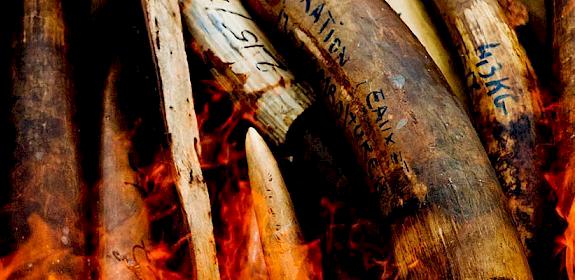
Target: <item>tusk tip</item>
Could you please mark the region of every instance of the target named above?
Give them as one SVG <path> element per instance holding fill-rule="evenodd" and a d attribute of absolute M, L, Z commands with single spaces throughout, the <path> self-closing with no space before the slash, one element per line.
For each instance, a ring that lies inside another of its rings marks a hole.
<path fill-rule="evenodd" d="M 258 146 L 262 145 L 262 142 L 266 143 L 265 142 L 257 131 L 257 130 L 251 127 L 247 130 L 246 139 L 245 145 L 247 153 L 248 152 Z"/>

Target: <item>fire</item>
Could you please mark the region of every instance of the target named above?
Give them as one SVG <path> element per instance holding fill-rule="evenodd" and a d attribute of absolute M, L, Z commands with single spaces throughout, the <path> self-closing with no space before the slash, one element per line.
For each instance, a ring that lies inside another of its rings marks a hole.
<path fill-rule="evenodd" d="M 567 223 L 567 227 L 564 232 L 563 235 L 557 238 L 557 253 L 563 254 L 564 260 L 564 267 L 569 279 L 575 279 L 575 210 L 572 190 L 569 189 L 569 185 L 573 178 L 573 169 L 566 167 L 564 171 L 554 174 L 550 173 L 545 175 L 546 178 L 555 192 L 557 199 L 556 213 Z"/>
<path fill-rule="evenodd" d="M 25 243 L 15 252 L 10 256 L 0 259 L 0 279 L 8 279 L 17 278 L 19 274 L 23 274 L 32 279 L 40 279 L 47 276 L 54 279 L 61 279 L 62 275 L 55 275 L 51 273 L 57 271 L 60 264 L 66 262 L 76 264 L 76 267 L 83 267 L 85 259 L 78 257 L 74 257 L 69 248 L 64 248 L 61 243 L 66 237 L 53 229 L 37 214 L 33 214 L 29 216 L 28 221 L 31 231 L 31 235 Z M 61 240 L 56 240 L 54 236 L 61 236 Z"/>
<path fill-rule="evenodd" d="M 150 217 L 149 219 L 151 222 L 156 221 L 174 214 L 178 209 L 178 205 L 173 203 L 176 199 L 172 191 L 174 186 L 175 181 L 172 175 L 172 170 L 168 163 L 168 156 L 161 152 L 156 158 L 152 166 L 140 170 L 140 175 L 141 181 L 138 185 L 145 198 L 144 200 Z"/>
<path fill-rule="evenodd" d="M 267 279 L 267 270 L 263 259 L 263 255 L 257 223 L 253 209 L 251 196 L 249 186 L 247 182 L 239 182 L 239 189 L 236 193 L 229 187 L 222 192 L 219 197 L 221 204 L 220 215 L 224 223 L 224 227 L 218 241 L 219 245 L 220 265 L 221 275 L 222 279 Z"/>
<path fill-rule="evenodd" d="M 267 269 L 265 265 L 259 233 L 252 204 L 251 192 L 247 178 L 247 172 L 243 147 L 243 136 L 248 127 L 256 124 L 253 113 L 244 109 L 240 105 L 232 103 L 226 90 L 213 81 L 201 81 L 202 92 L 207 99 L 198 114 L 198 120 L 201 136 L 202 153 L 201 162 L 208 185 L 212 191 L 212 197 L 218 197 L 214 202 L 215 213 L 219 213 L 219 223 L 216 222 L 216 238 L 221 279 L 267 279 Z"/>
<path fill-rule="evenodd" d="M 178 215 L 178 206 L 174 188 L 174 179 L 166 152 L 160 151 L 150 166 L 139 168 L 136 172 L 136 182 L 124 182 L 137 189 L 144 201 L 143 208 L 130 219 L 139 219 L 139 215 L 143 214 L 149 223 L 145 229 L 138 229 L 134 227 L 130 229 L 120 228 L 124 230 L 148 230 L 158 236 L 143 236 L 144 240 L 130 244 L 128 249 L 120 250 L 116 248 L 109 248 L 110 252 L 105 250 L 106 257 L 110 258 L 115 262 L 123 265 L 115 267 L 109 267 L 105 277 L 128 277 L 128 279 L 189 279 L 191 269 L 186 258 L 181 255 L 182 251 L 186 252 L 187 241 L 189 236 L 185 235 L 173 242 L 174 235 L 180 232 L 181 228 L 169 228 L 164 230 L 166 223 L 173 226 L 181 224 L 181 219 Z M 104 229 L 98 229 L 100 239 L 112 238 Z M 174 266 L 173 263 L 184 263 L 180 266 Z M 171 236 L 169 238 L 163 235 Z"/>
<path fill-rule="evenodd" d="M 228 94 L 231 90 L 227 89 L 213 81 L 202 81 L 202 93 L 206 93 L 208 98 L 198 116 L 198 120 L 200 128 L 202 149 L 202 165 L 208 185 L 218 193 L 214 212 L 219 212 L 220 226 L 216 233 L 221 279 L 268 279 L 268 272 L 264 258 L 260 234 L 253 206 L 254 200 L 252 196 L 247 174 L 246 158 L 243 143 L 248 126 L 256 127 L 260 124 L 255 120 L 253 112 L 236 103 L 232 103 Z M 316 273 L 314 279 L 323 279 L 321 243 L 320 239 L 297 248 L 308 257 L 306 261 L 312 265 L 312 270 Z M 210 176 L 214 173 L 219 174 L 223 173 L 223 176 Z M 227 112 L 226 117 L 221 117 L 221 112 Z M 217 112 L 219 116 L 214 117 L 213 112 Z M 220 121 L 214 123 L 214 119 Z"/>
<path fill-rule="evenodd" d="M 198 119 L 202 138 L 202 167 L 206 174 L 206 179 L 212 190 L 212 199 L 217 197 L 214 208 L 219 215 L 220 222 L 217 237 L 218 255 L 222 279 L 268 279 L 268 273 L 264 257 L 247 174 L 247 168 L 243 144 L 245 132 L 249 126 L 257 126 L 253 113 L 236 104 L 231 103 L 227 95 L 215 84 L 205 81 L 204 86 L 209 99 L 199 112 Z M 160 150 L 150 166 L 136 168 L 133 181 L 122 183 L 136 189 L 142 197 L 144 206 L 135 215 L 145 215 L 150 224 L 151 238 L 131 245 L 131 250 L 112 250 L 106 253 L 113 261 L 119 263 L 124 270 L 116 272 L 116 276 L 140 279 L 189 279 L 193 268 L 188 265 L 189 261 L 185 253 L 189 236 L 180 237 L 176 242 L 164 238 L 165 231 L 178 232 L 182 220 L 178 218 L 179 210 L 176 193 L 174 189 L 174 179 L 169 154 Z M 62 279 L 62 275 L 52 275 L 49 271 L 56 271 L 60 262 L 72 262 L 80 269 L 94 262 L 95 266 L 89 269 L 92 274 L 98 269 L 98 261 L 94 252 L 84 256 L 76 256 L 61 244 L 65 238 L 65 234 L 54 229 L 38 215 L 32 214 L 28 219 L 31 235 L 27 241 L 9 256 L 0 258 L 0 279 L 10 279 L 24 273 L 32 278 Z M 317 279 L 323 279 L 321 243 L 319 239 L 298 248 L 307 255 Z M 115 138 L 112 144 L 121 151 L 130 150 L 132 138 L 136 132 L 132 131 L 121 137 Z M 98 239 L 103 240 L 110 238 L 105 230 L 97 229 Z M 172 228 L 163 230 L 164 224 L 170 224 Z M 222 118 L 221 112 L 228 112 L 228 116 Z M 61 236 L 63 240 L 56 240 L 53 236 Z"/>
<path fill-rule="evenodd" d="M 254 201 L 248 181 L 246 159 L 243 143 L 247 127 L 258 125 L 252 112 L 237 104 L 232 103 L 225 92 L 212 82 L 205 81 L 202 85 L 209 98 L 197 113 L 201 134 L 202 156 L 201 161 L 207 182 L 210 187 L 214 211 L 219 264 L 222 279 L 268 279 L 268 269 L 266 265 L 253 205 Z M 151 239 L 133 244 L 131 251 L 113 251 L 111 256 L 138 279 L 189 279 L 193 269 L 185 253 L 189 236 L 185 233 L 176 240 L 164 237 L 165 231 L 178 232 L 180 222 L 174 179 L 169 154 L 160 150 L 150 166 L 137 168 L 135 182 L 124 182 L 137 189 L 142 196 L 145 208 L 140 212 L 146 215 L 153 233 Z M 354 224 L 343 224 L 337 217 L 340 212 L 351 212 L 355 216 L 355 209 L 343 203 L 331 200 L 326 197 L 321 200 L 323 212 L 329 221 L 325 233 L 320 237 L 297 248 L 301 255 L 306 256 L 301 265 L 309 265 L 314 279 L 323 279 L 325 259 L 324 252 L 328 255 L 345 253 L 362 260 L 364 269 L 380 271 L 381 279 L 390 279 L 394 277 L 392 262 L 383 256 L 389 255 L 371 235 L 377 225 L 366 219 L 353 217 Z M 31 235 L 28 241 L 10 256 L 0 259 L 0 279 L 8 279 L 24 271 L 34 278 L 46 277 L 61 280 L 61 275 L 46 274 L 61 261 L 75 262 L 79 268 L 96 259 L 92 255 L 77 257 L 50 237 L 60 234 L 34 213 L 28 220 L 31 230 Z M 162 231 L 157 228 L 162 228 L 167 224 L 173 227 Z M 130 141 L 128 137 L 120 141 Z M 334 265 L 347 264 L 338 262 Z"/>
<path fill-rule="evenodd" d="M 555 143 L 557 143 L 558 151 L 554 158 L 554 162 L 552 166 L 552 170 L 544 175 L 555 194 L 557 202 L 555 210 L 558 216 L 565 221 L 567 225 L 565 230 L 562 235 L 558 237 L 556 241 L 557 245 L 556 249 L 556 253 L 561 255 L 563 259 L 563 269 L 565 269 L 568 279 L 575 279 L 575 189 L 573 189 L 575 181 L 574 173 L 575 163 L 575 151 L 572 142 L 572 129 L 569 129 L 570 125 L 563 120 L 564 116 L 561 115 L 564 105 L 560 102 L 556 102 L 549 106 L 546 110 L 557 114 L 559 120 L 554 122 L 550 126 L 552 127 Z"/>
<path fill-rule="evenodd" d="M 186 252 L 187 243 L 189 239 L 189 232 L 174 242 L 170 242 L 164 238 L 157 239 L 153 239 L 151 244 L 146 244 L 143 241 L 139 244 L 134 244 L 128 258 L 123 259 L 139 279 L 190 279 L 192 268 L 188 265 L 189 261 L 185 257 L 181 256 L 181 251 Z M 177 199 L 174 187 L 175 180 L 173 176 L 173 171 L 169 163 L 169 156 L 164 152 L 159 152 L 151 166 L 139 169 L 139 181 L 137 185 L 143 195 L 148 219 L 154 229 L 154 222 L 159 224 L 166 223 L 174 225 L 181 224 L 181 217 L 177 216 L 179 208 L 177 203 L 174 203 Z M 184 263 L 179 267 L 174 267 L 173 262 Z M 171 231 L 179 232 L 182 228 L 172 228 Z"/>

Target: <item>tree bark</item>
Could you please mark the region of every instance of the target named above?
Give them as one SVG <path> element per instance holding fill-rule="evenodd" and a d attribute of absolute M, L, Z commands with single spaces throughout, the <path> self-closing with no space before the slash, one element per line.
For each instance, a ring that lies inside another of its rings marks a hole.
<path fill-rule="evenodd" d="M 263 247 L 265 259 L 269 275 L 271 280 L 290 279 L 316 279 L 308 258 L 302 234 L 294 211 L 292 202 L 278 166 L 271 152 L 261 136 L 251 127 L 246 136 L 246 151 L 253 202 Z"/>
<path fill-rule="evenodd" d="M 158 87 L 162 102 L 162 107 L 170 151 L 173 162 L 175 183 L 190 231 L 190 247 L 195 279 L 219 279 L 219 275 L 208 190 L 203 177 L 198 155 L 201 151 L 200 147 L 198 126 L 193 104 L 193 98 L 189 72 L 185 50 L 180 14 L 177 0 L 142 0 L 142 4 L 158 81 Z"/>
<path fill-rule="evenodd" d="M 10 228 L 17 241 L 15 257 L 12 264 L 13 276 L 28 279 L 43 277 L 63 279 L 77 279 L 86 277 L 87 269 L 84 257 L 85 251 L 85 221 L 83 205 L 84 185 L 81 178 L 71 106 L 73 89 L 67 55 L 67 33 L 63 15 L 62 3 L 58 0 L 26 0 L 21 2 L 23 6 L 22 30 L 17 40 L 12 74 L 13 100 L 11 116 L 16 133 L 16 148 L 14 152 L 15 164 L 11 171 L 12 201 L 10 207 L 12 215 L 12 224 Z M 17 264 L 18 259 L 23 263 Z"/>
<path fill-rule="evenodd" d="M 526 251 L 530 255 L 534 242 L 536 230 L 541 221 L 541 207 L 544 201 L 544 184 L 541 167 L 543 161 L 537 158 L 537 125 L 541 118 L 542 107 L 538 81 L 527 56 L 520 44 L 502 9 L 496 0 L 453 1 L 434 0 L 449 28 L 454 41 L 458 45 L 459 51 L 466 69 L 466 75 L 473 105 L 472 109 L 476 127 L 498 175 L 501 185 L 508 198 L 508 205 Z"/>
<path fill-rule="evenodd" d="M 269 23 L 277 24 L 279 31 L 294 44 L 309 54 L 310 65 L 316 66 L 319 78 L 318 92 L 345 133 L 363 170 L 367 174 L 372 189 L 379 195 L 381 212 L 390 219 L 394 252 L 400 279 L 443 279 L 496 278 L 531 279 L 531 274 L 519 240 L 504 205 L 504 196 L 475 131 L 433 62 L 426 55 L 425 50 L 389 6 L 381 1 L 307 1 L 248 0 L 253 11 Z"/>

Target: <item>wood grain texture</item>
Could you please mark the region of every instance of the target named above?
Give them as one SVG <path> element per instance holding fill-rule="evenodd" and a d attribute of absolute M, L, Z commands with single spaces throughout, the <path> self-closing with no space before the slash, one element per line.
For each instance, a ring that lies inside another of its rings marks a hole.
<path fill-rule="evenodd" d="M 62 4 L 60 0 L 26 0 L 20 2 L 23 8 L 22 29 L 17 39 L 12 75 L 13 100 L 11 116 L 16 133 L 15 165 L 11 172 L 12 202 L 10 209 L 12 216 L 12 224 L 9 230 L 13 232 L 18 243 L 16 248 L 19 256 L 34 253 L 23 250 L 37 250 L 29 244 L 36 244 L 43 247 L 42 251 L 23 258 L 23 267 L 17 268 L 13 276 L 28 279 L 36 277 L 54 277 L 60 279 L 73 279 L 84 278 L 88 272 L 81 256 L 85 253 L 85 224 L 83 204 L 84 184 L 81 177 L 75 136 L 77 132 L 73 123 L 71 106 L 73 89 L 69 65 L 67 58 L 67 31 L 63 16 Z M 29 263 L 39 269 L 30 269 Z"/>
<path fill-rule="evenodd" d="M 129 156 L 132 141 L 130 132 L 126 128 L 119 106 L 117 87 L 118 76 L 121 69 L 119 62 L 115 62 L 111 67 L 107 79 L 103 97 L 103 112 L 101 124 L 100 163 L 101 182 L 98 187 L 98 204 L 97 211 L 99 224 L 98 231 L 98 260 L 100 269 L 99 276 L 103 279 L 151 279 L 155 275 L 145 266 L 139 266 L 137 259 L 142 252 L 136 248 L 151 244 L 150 237 L 149 218 L 142 194 L 137 188 L 137 175 L 130 165 Z"/>
<path fill-rule="evenodd" d="M 309 263 L 303 238 L 293 207 L 291 199 L 274 156 L 259 134 L 251 127 L 246 135 L 246 152 L 252 197 L 265 257 L 269 278 L 273 280 L 294 279 L 314 279 L 313 272 Z"/>
<path fill-rule="evenodd" d="M 541 223 L 541 209 L 544 198 L 544 185 L 541 167 L 542 161 L 537 159 L 537 125 L 541 118 L 542 107 L 538 81 L 525 52 L 518 42 L 517 36 L 509 24 L 499 3 L 494 0 L 454 1 L 434 0 L 449 28 L 464 64 L 472 101 L 472 107 L 475 123 L 491 161 L 495 168 L 504 191 L 508 198 L 508 205 L 526 251 L 530 255 L 538 225 Z"/>
<path fill-rule="evenodd" d="M 463 76 L 456 63 L 458 59 L 450 49 L 448 44 L 438 31 L 429 13 L 421 0 L 385 0 L 394 10 L 419 40 L 425 48 L 430 56 L 440 69 L 450 86 L 454 94 L 459 98 L 466 109 L 469 102 L 469 98 L 466 92 L 466 88 L 463 80 Z"/>
<path fill-rule="evenodd" d="M 213 231 L 209 196 L 200 165 L 199 160 L 200 147 L 198 126 L 193 104 L 192 90 L 183 37 L 179 6 L 177 0 L 142 0 L 142 4 L 154 62 L 157 69 L 158 87 L 162 102 L 164 118 L 174 169 L 175 182 L 190 230 L 190 246 L 193 265 L 195 279 L 219 279 L 219 275 Z"/>
<path fill-rule="evenodd" d="M 276 50 L 248 13 L 239 0 L 220 1 L 198 0 L 180 0 L 184 20 L 192 38 L 195 53 L 209 66 L 216 81 L 222 88 L 231 93 L 231 98 L 246 108 L 251 108 L 263 133 L 277 145 L 283 144 L 286 139 L 286 135 L 292 123 L 313 102 L 314 97 L 309 86 L 296 80 L 283 58 Z"/>
<path fill-rule="evenodd" d="M 282 34 L 287 40 L 309 54 L 307 58 L 317 69 L 319 94 L 332 112 L 333 117 L 345 132 L 348 141 L 354 149 L 358 162 L 368 176 L 373 191 L 379 196 L 381 212 L 390 220 L 395 263 L 401 279 L 531 279 L 531 274 L 515 229 L 504 206 L 505 200 L 492 167 L 466 114 L 455 99 L 433 61 L 426 56 L 425 50 L 391 8 L 382 1 L 247 0 L 252 11 Z"/>

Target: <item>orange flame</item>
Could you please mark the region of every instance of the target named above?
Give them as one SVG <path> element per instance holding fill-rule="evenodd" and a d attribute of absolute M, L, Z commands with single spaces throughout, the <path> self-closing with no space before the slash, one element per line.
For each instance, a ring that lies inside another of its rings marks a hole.
<path fill-rule="evenodd" d="M 221 207 L 220 212 L 225 227 L 219 241 L 220 248 L 219 253 L 220 257 L 221 275 L 222 279 L 267 279 L 267 271 L 264 260 L 257 223 L 253 209 L 249 186 L 247 182 L 239 182 L 239 192 L 229 193 L 222 193 L 220 196 Z"/>
<path fill-rule="evenodd" d="M 268 279 L 267 270 L 265 265 L 260 237 L 252 201 L 245 165 L 245 153 L 243 149 L 243 136 L 246 132 L 240 130 L 257 123 L 254 118 L 254 114 L 239 104 L 232 103 L 226 90 L 214 81 L 202 81 L 202 92 L 208 94 L 208 100 L 203 106 L 201 111 L 198 115 L 198 121 L 201 135 L 202 155 L 201 161 L 203 170 L 207 171 L 205 175 L 208 185 L 213 189 L 217 189 L 218 197 L 217 205 L 219 213 L 220 226 L 216 237 L 221 279 Z M 224 180 L 219 176 L 210 176 L 211 172 L 222 171 L 226 173 Z M 221 113 L 227 111 L 218 108 L 232 107 L 222 119 Z M 217 112 L 219 116 L 214 117 L 213 112 Z M 249 124 L 240 128 L 241 123 Z M 218 124 L 216 119 L 220 119 Z"/>
<path fill-rule="evenodd" d="M 575 207 L 574 203 L 575 193 L 575 177 L 573 176 L 575 171 L 575 147 L 572 142 L 572 129 L 568 129 L 573 125 L 568 123 L 568 118 L 562 115 L 562 110 L 567 106 L 559 101 L 550 105 L 546 110 L 559 116 L 559 120 L 548 124 L 553 129 L 554 140 L 558 147 L 558 151 L 552 166 L 553 170 L 545 174 L 545 178 L 553 190 L 556 196 L 557 202 L 555 210 L 559 217 L 566 221 L 567 226 L 561 237 L 557 238 L 556 254 L 561 254 L 564 259 L 563 265 L 569 279 L 575 279 Z"/>
<path fill-rule="evenodd" d="M 58 279 L 62 279 L 63 275 L 52 275 L 51 271 L 57 271 L 57 267 L 62 263 L 75 263 L 77 267 L 82 267 L 85 260 L 80 257 L 72 257 L 73 255 L 69 249 L 63 247 L 54 237 L 62 235 L 53 229 L 37 214 L 31 214 L 28 219 L 28 223 L 31 229 L 31 235 L 23 245 L 18 250 L 8 257 L 0 259 L 0 279 L 10 279 L 17 276 L 22 273 L 31 279 L 40 279 L 44 277 Z"/>
<path fill-rule="evenodd" d="M 208 99 L 198 114 L 202 148 L 201 166 L 206 172 L 205 176 L 209 186 L 219 189 L 218 201 L 219 207 L 220 229 L 221 233 L 216 235 L 221 279 L 269 279 L 253 205 L 253 200 L 247 174 L 245 152 L 243 147 L 244 137 L 249 126 L 258 127 L 259 123 L 255 120 L 254 112 L 249 110 L 249 106 L 243 106 L 230 100 L 229 91 L 215 81 L 201 81 L 202 93 L 208 94 Z M 313 266 L 313 270 L 318 277 L 313 279 L 322 279 L 322 270 L 320 240 L 301 246 Z M 227 110 L 217 110 L 222 107 L 231 107 L 225 118 L 218 123 L 214 124 L 213 112 L 218 112 L 218 118 L 222 119 L 221 113 Z M 218 176 L 210 176 L 210 172 L 220 170 L 224 170 L 226 178 L 222 181 Z"/>
<path fill-rule="evenodd" d="M 572 191 L 569 187 L 571 182 L 573 182 L 573 170 L 566 168 L 565 171 L 556 173 L 549 173 L 545 175 L 546 180 L 549 182 L 557 197 L 557 201 L 556 212 L 561 218 L 567 222 L 567 227 L 564 232 L 563 235 L 557 238 L 557 243 L 556 254 L 563 254 L 565 270 L 569 279 L 575 279 L 575 210 Z"/>
<path fill-rule="evenodd" d="M 163 237 L 142 240 L 138 243 L 131 245 L 131 250 L 125 251 L 114 250 L 111 254 L 113 259 L 121 264 L 131 272 L 136 279 L 189 279 L 192 268 L 184 261 L 182 256 L 178 254 L 187 242 L 189 236 L 183 236 L 173 246 Z M 160 151 L 151 165 L 137 170 L 137 182 L 126 182 L 134 185 L 142 195 L 145 209 L 141 209 L 147 216 L 147 220 L 152 224 L 163 219 L 178 221 L 177 224 L 181 223 L 177 216 L 178 212 L 178 206 L 174 188 L 174 179 L 168 156 Z M 183 267 L 175 267 L 171 264 L 175 259 L 184 263 Z M 100 229 L 101 238 L 106 238 L 106 232 Z M 180 229 L 169 229 L 177 233 Z M 122 275 L 119 270 L 117 275 Z"/>

